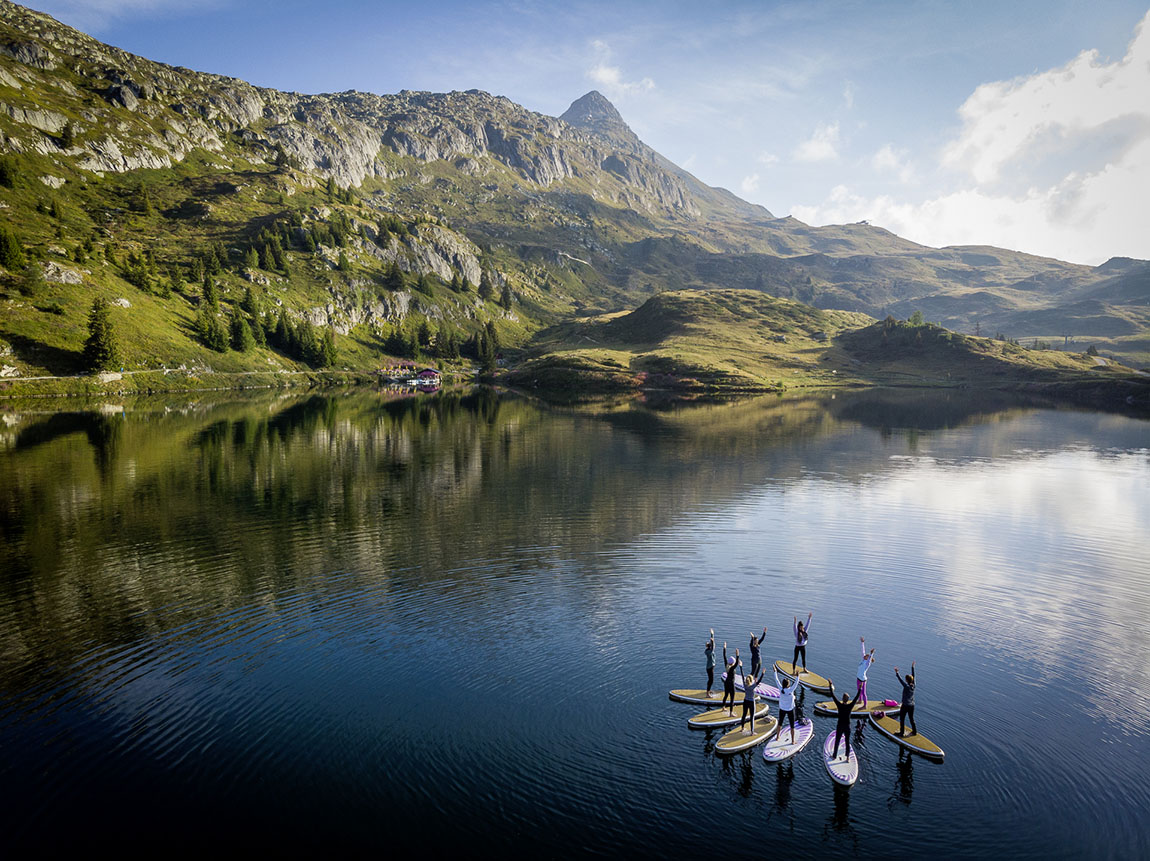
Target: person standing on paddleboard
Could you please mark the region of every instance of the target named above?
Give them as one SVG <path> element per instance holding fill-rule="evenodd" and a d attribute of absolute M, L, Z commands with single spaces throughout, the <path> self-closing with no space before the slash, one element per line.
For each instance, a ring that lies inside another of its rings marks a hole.
<path fill-rule="evenodd" d="M 810 624 L 813 617 L 813 613 L 808 613 L 808 619 L 805 625 L 794 616 L 794 623 L 795 645 L 792 666 L 797 676 L 799 666 L 798 661 L 801 653 L 803 662 L 802 666 L 805 671 L 806 667 L 806 647 L 808 640 L 808 633 Z"/>
<path fill-rule="evenodd" d="M 761 636 L 756 638 L 755 634 L 752 631 L 750 637 L 751 671 L 752 675 L 761 674 L 762 667 L 760 650 L 762 642 L 765 640 L 767 629 L 765 626 Z"/>
<path fill-rule="evenodd" d="M 848 695 L 844 693 L 839 701 L 835 699 L 833 682 L 828 678 L 828 686 L 831 692 L 831 696 L 837 710 L 837 722 L 835 734 L 835 741 L 832 758 L 837 757 L 840 738 L 845 740 L 845 759 L 849 760 L 850 754 L 850 737 L 852 713 L 862 692 L 857 692 L 854 701 L 848 701 Z"/>
<path fill-rule="evenodd" d="M 781 737 L 783 720 L 788 718 L 791 734 L 791 744 L 795 743 L 795 695 L 798 687 L 797 683 L 792 686 L 789 679 L 780 679 L 777 669 L 774 673 L 777 684 L 780 690 L 779 703 L 779 733 Z"/>
<path fill-rule="evenodd" d="M 714 679 L 715 657 L 715 653 L 714 631 L 710 628 L 710 637 L 705 646 L 705 651 L 707 675 L 707 683 L 706 694 L 708 698 L 713 696 L 712 690 Z"/>
<path fill-rule="evenodd" d="M 727 657 L 727 642 L 723 644 L 723 656 L 726 669 L 724 681 L 724 692 L 721 704 L 721 708 L 728 708 L 729 714 L 732 718 L 735 699 L 735 690 L 736 672 L 742 667 L 739 658 L 739 652 L 737 648 L 733 657 Z"/>
<path fill-rule="evenodd" d="M 905 735 L 905 722 L 908 717 L 912 728 L 912 734 L 917 734 L 917 730 L 914 717 L 914 696 L 916 683 L 915 678 L 915 662 L 912 660 L 912 671 L 904 679 L 899 673 L 899 669 L 895 666 L 894 671 L 896 678 L 902 686 L 901 706 L 899 713 L 900 728 L 898 734 L 901 737 Z"/>
<path fill-rule="evenodd" d="M 867 678 L 867 672 L 874 662 L 874 654 L 875 650 L 873 647 L 868 655 L 865 646 L 865 638 L 860 636 L 860 640 L 862 656 L 856 676 L 857 690 L 865 709 L 868 701 L 866 692 Z"/>
<path fill-rule="evenodd" d="M 757 686 L 761 680 L 763 673 L 761 667 L 757 675 L 752 674 L 744 677 L 744 701 L 742 717 L 740 723 L 741 730 L 744 726 L 749 714 L 751 723 L 750 731 L 753 735 L 755 726 L 755 711 L 757 703 Z"/>

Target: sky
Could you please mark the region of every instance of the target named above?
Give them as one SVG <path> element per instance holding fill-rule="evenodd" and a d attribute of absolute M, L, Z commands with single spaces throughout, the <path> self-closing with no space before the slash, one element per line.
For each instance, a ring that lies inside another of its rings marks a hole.
<path fill-rule="evenodd" d="M 554 116 L 591 88 L 608 96 L 642 140 L 710 185 L 723 186 L 771 211 L 817 225 L 865 220 L 932 246 L 987 244 L 1094 265 L 1116 256 L 1150 258 L 1150 235 L 1143 212 L 1150 193 L 1150 7 L 1145 0 L 968 0 L 964 2 L 860 0 L 640 2 L 597 0 L 415 3 L 380 0 L 33 0 L 28 4 L 113 45 L 155 60 L 242 78 L 260 86 L 303 92 L 483 89 Z"/>

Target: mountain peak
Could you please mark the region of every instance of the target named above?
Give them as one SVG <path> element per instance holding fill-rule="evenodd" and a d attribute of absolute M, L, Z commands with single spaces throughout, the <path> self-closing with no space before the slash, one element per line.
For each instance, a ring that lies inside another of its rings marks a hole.
<path fill-rule="evenodd" d="M 623 140 L 630 144 L 637 142 L 636 137 L 612 103 L 597 90 L 592 90 L 573 102 L 560 118 L 570 125 L 600 134 L 604 137 Z"/>

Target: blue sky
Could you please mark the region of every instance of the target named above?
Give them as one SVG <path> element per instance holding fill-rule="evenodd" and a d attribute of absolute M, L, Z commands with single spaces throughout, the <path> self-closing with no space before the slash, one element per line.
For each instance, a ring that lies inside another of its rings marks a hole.
<path fill-rule="evenodd" d="M 1144 228 L 1143 202 L 1150 191 L 1150 24 L 1146 0 L 966 2 L 625 2 L 368 2 L 353 0 L 41 0 L 31 5 L 112 44 L 156 60 L 239 77 L 261 85 L 302 92 L 485 89 L 554 116 L 592 87 L 607 95 L 642 139 L 710 184 L 724 186 L 774 212 L 818 224 L 868 219 L 926 244 L 992 244 L 1094 264 L 1116 255 L 1150 258 L 1150 232 Z"/>

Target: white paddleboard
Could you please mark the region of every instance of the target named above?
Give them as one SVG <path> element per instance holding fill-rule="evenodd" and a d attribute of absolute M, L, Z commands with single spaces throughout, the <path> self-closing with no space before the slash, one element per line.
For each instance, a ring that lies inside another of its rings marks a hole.
<path fill-rule="evenodd" d="M 742 701 L 739 701 L 733 710 L 733 717 L 726 708 L 713 709 L 694 716 L 687 720 L 689 728 L 696 729 L 709 729 L 734 725 L 738 724 L 741 719 L 743 708 Z M 765 703 L 758 703 L 755 712 L 756 720 L 765 719 L 769 714 L 769 706 Z"/>
<path fill-rule="evenodd" d="M 791 741 L 791 732 L 789 721 L 781 723 L 776 734 L 766 745 L 763 752 L 763 758 L 769 762 L 782 762 L 798 753 L 809 743 L 814 734 L 813 722 L 808 719 L 797 721 L 794 728 L 794 742 Z"/>
<path fill-rule="evenodd" d="M 827 737 L 823 747 L 823 758 L 828 772 L 833 780 L 841 785 L 850 786 L 857 782 L 859 773 L 859 767 L 854 745 L 852 743 L 849 759 L 844 757 L 845 738 L 840 739 L 838 753 L 836 757 L 832 760 L 832 752 L 834 748 L 835 733 L 833 730 Z"/>
<path fill-rule="evenodd" d="M 756 720 L 754 733 L 750 732 L 749 725 L 741 729 L 737 726 L 722 736 L 715 745 L 715 752 L 721 755 L 730 755 L 750 748 L 767 740 L 775 730 L 778 724 L 774 717 L 768 717 L 764 720 Z"/>
<path fill-rule="evenodd" d="M 761 698 L 777 702 L 780 696 L 780 691 L 777 687 L 761 682 L 756 686 L 756 694 Z M 737 673 L 734 685 L 737 691 L 745 691 L 745 686 L 742 680 L 743 676 Z M 720 676 L 725 683 L 727 674 L 725 672 Z"/>

